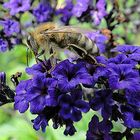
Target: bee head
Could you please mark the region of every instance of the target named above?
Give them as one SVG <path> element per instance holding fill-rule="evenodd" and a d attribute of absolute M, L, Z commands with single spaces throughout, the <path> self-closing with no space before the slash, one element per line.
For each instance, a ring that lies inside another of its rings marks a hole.
<path fill-rule="evenodd" d="M 30 34 L 29 34 L 26 40 L 26 44 L 28 48 L 32 50 L 34 53 L 35 54 L 37 54 L 38 50 L 38 45 L 36 41 L 32 35 Z"/>

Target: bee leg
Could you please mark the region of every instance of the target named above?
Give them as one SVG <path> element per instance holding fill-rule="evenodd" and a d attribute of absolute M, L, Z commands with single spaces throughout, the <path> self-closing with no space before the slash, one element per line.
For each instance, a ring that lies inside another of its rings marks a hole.
<path fill-rule="evenodd" d="M 39 57 L 43 55 L 45 52 L 44 48 L 42 51 L 41 49 L 41 52 L 36 55 L 35 58 L 37 62 L 38 64 L 38 62 L 42 62 L 43 60 L 42 61 Z"/>
<path fill-rule="evenodd" d="M 55 57 L 55 56 L 57 52 L 51 47 L 49 51 L 50 53 L 49 59 L 50 59 L 51 64 L 52 68 L 48 71 L 51 72 L 53 70 L 57 62 L 55 61 L 57 61 Z"/>
<path fill-rule="evenodd" d="M 35 59 L 37 63 L 42 62 L 44 61 L 39 58 L 37 56 Z"/>
<path fill-rule="evenodd" d="M 56 63 L 55 54 L 56 56 L 56 50 L 55 52 L 53 48 L 52 50 L 52 46 L 50 49 L 50 54 L 49 58 L 51 62 L 52 65 L 55 65 Z"/>
<path fill-rule="evenodd" d="M 68 44 L 68 47 L 66 48 L 71 48 L 72 46 L 72 49 L 76 51 L 76 53 L 80 56 L 84 54 L 85 55 L 87 55 L 87 53 L 85 49 L 83 49 L 80 47 L 74 44 Z"/>
<path fill-rule="evenodd" d="M 88 63 L 93 64 L 97 66 L 101 66 L 105 67 L 105 65 L 97 62 L 95 58 L 93 58 L 95 57 L 89 54 L 87 54 L 87 51 L 74 44 L 68 44 L 68 48 L 70 48 L 72 45 L 73 48 L 80 57 L 81 55 L 83 59 L 84 58 Z"/>
<path fill-rule="evenodd" d="M 89 54 L 87 55 L 85 55 L 84 58 L 88 63 L 95 65 L 98 67 L 99 66 L 105 67 L 105 65 L 101 63 L 98 63 L 96 59 L 94 58 L 95 57 Z"/>

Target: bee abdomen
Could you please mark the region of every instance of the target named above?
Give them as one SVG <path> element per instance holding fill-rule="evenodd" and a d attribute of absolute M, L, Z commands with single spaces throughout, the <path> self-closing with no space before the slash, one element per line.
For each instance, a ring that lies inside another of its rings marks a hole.
<path fill-rule="evenodd" d="M 99 51 L 98 48 L 94 42 L 83 34 L 79 34 L 78 41 L 79 46 L 84 47 L 82 48 L 86 50 L 88 54 L 92 54 L 93 55 L 98 54 Z"/>
<path fill-rule="evenodd" d="M 83 53 L 87 55 L 88 54 L 94 55 L 98 54 L 98 49 L 94 42 L 83 34 L 79 33 L 66 33 L 64 34 L 63 35 L 63 39 L 61 38 L 60 40 L 59 36 L 56 40 L 56 38 L 54 39 L 57 44 L 59 44 L 59 47 L 64 48 L 71 44 L 75 44 L 73 45 L 77 46 L 77 48 L 73 48 L 78 54 L 82 53 L 77 51 L 82 51 Z"/>

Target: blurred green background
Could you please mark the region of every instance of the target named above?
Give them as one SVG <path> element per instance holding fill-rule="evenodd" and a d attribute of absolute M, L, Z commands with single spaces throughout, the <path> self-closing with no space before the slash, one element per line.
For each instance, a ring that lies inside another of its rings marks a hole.
<path fill-rule="evenodd" d="M 93 111 L 89 111 L 89 113 L 85 114 L 87 115 L 83 114 L 83 118 L 80 122 L 76 123 L 75 124 L 77 131 L 77 133 L 73 136 L 67 136 L 67 137 L 63 135 L 64 128 L 59 128 L 61 129 L 54 130 L 51 125 L 51 121 L 49 124 L 49 127 L 47 127 L 46 133 L 42 133 L 42 131 L 41 130 L 37 132 L 32 128 L 32 124 L 30 120 L 34 119 L 36 116 L 31 115 L 29 111 L 23 114 L 21 114 L 14 110 L 13 103 L 0 107 L 0 140 L 85 140 L 86 132 L 88 128 L 88 123 L 91 119 L 94 113 Z M 7 75 L 7 84 L 14 89 L 14 87 L 10 81 L 10 77 L 11 75 L 16 73 L 17 72 L 22 72 L 23 74 L 21 80 L 23 79 L 27 79 L 28 77 L 25 73 L 25 69 L 27 66 L 27 59 L 26 55 L 27 55 L 26 47 L 21 45 L 19 45 L 10 51 L 4 53 L 0 53 L 0 71 L 5 71 Z M 136 45 L 140 45 L 140 33 L 136 33 L 136 34 L 132 33 L 129 29 L 127 33 L 126 34 L 125 26 L 130 26 L 130 30 L 134 26 L 131 24 L 127 24 L 124 26 L 125 25 L 120 25 L 116 27 L 117 28 L 113 31 L 117 36 L 120 35 L 126 35 L 127 40 L 132 44 Z M 114 126 L 113 131 L 119 130 L 120 132 L 124 130 L 124 126 L 123 128 L 122 125 L 118 123 L 114 123 Z M 80 24 L 73 18 L 72 17 L 71 24 L 78 24 L 78 26 L 83 26 L 89 28 L 91 24 L 85 23 L 87 24 Z M 33 58 L 33 57 L 29 57 L 29 66 L 33 66 L 31 65 L 35 62 Z M 99 27 L 99 29 L 100 29 L 105 27 L 105 23 L 104 19 Z M 117 38 L 118 43 L 125 43 L 123 39 L 121 38 Z M 134 3 L 134 1 L 132 0 L 128 0 L 128 6 L 130 3 L 130 5 Z M 61 4 L 63 0 L 59 0 Z M 24 23 L 24 18 L 23 21 Z"/>

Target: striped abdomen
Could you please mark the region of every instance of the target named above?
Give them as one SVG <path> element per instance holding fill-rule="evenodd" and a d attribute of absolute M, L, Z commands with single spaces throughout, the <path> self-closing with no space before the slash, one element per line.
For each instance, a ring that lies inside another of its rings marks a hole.
<path fill-rule="evenodd" d="M 87 54 L 96 55 L 99 53 L 98 47 L 96 45 L 93 41 L 83 34 L 79 34 L 78 41 L 80 47 L 81 45 L 81 48 L 85 49 L 87 52 Z"/>
<path fill-rule="evenodd" d="M 79 33 L 75 33 L 71 32 L 70 33 L 64 32 L 66 33 L 52 34 L 51 33 L 51 37 L 48 38 L 50 38 L 49 41 L 55 43 L 58 47 L 63 48 L 69 47 L 77 52 L 77 54 L 81 55 L 81 53 L 84 53 L 84 55 L 89 55 L 87 54 L 93 55 L 94 55 L 94 56 L 98 54 L 99 51 L 97 47 L 94 42 L 83 34 Z"/>
<path fill-rule="evenodd" d="M 79 33 L 65 33 L 65 38 L 64 42 L 67 42 L 63 44 L 67 45 L 65 44 L 69 45 L 67 44 L 75 44 L 72 46 L 75 51 L 77 51 L 78 55 L 80 53 L 80 51 L 83 51 L 85 55 L 89 54 L 93 55 L 97 55 L 98 53 L 98 49 L 94 42 L 83 34 Z M 79 53 L 78 52 L 79 50 Z"/>

